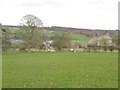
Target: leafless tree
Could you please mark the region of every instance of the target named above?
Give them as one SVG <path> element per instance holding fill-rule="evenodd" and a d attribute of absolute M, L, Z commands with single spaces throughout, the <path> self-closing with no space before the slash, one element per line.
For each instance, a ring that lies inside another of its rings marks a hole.
<path fill-rule="evenodd" d="M 34 47 L 39 47 L 41 43 L 42 39 L 41 41 L 42 37 L 42 32 L 41 28 L 43 25 L 42 21 L 37 17 L 33 15 L 27 15 L 23 17 L 20 24 L 22 26 L 20 27 L 21 31 L 20 32 L 21 38 L 27 42 L 28 42 L 29 46 L 28 45 L 29 48 Z"/>
<path fill-rule="evenodd" d="M 12 35 L 9 29 L 7 28 L 2 27 L 1 29 L 2 31 L 1 30 L 2 34 L 2 50 L 5 51 L 10 48 L 10 40 L 12 37 Z"/>
<path fill-rule="evenodd" d="M 70 35 L 68 31 L 61 30 L 59 31 L 54 32 L 53 45 L 57 50 L 62 50 L 62 48 L 68 48 L 70 45 L 70 39 L 71 41 Z"/>

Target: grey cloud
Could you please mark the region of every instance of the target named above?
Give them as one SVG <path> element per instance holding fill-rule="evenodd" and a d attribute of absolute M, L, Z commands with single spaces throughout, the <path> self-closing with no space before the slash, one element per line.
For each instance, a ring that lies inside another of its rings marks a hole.
<path fill-rule="evenodd" d="M 43 5 L 41 3 L 37 3 L 25 2 L 27 3 L 23 3 L 19 4 L 20 6 L 27 7 L 39 7 Z"/>
<path fill-rule="evenodd" d="M 26 2 L 19 4 L 20 6 L 29 7 L 41 7 L 48 6 L 57 7 L 61 7 L 65 6 L 65 3 L 54 1 L 46 1 L 42 2 Z"/>
<path fill-rule="evenodd" d="M 92 0 L 94 1 L 89 1 L 88 4 L 93 5 L 99 5 L 104 4 L 110 2 L 107 0 Z"/>

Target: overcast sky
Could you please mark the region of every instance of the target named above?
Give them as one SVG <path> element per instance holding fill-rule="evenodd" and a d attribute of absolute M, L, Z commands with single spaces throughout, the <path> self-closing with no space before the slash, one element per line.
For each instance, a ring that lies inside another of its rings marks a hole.
<path fill-rule="evenodd" d="M 117 29 L 118 27 L 118 1 L 120 0 L 0 0 L 0 23 L 8 25 L 19 25 L 21 18 L 27 14 L 32 14 L 40 18 L 43 22 L 44 26 L 60 26 L 71 27 L 80 28 L 99 29 Z"/>

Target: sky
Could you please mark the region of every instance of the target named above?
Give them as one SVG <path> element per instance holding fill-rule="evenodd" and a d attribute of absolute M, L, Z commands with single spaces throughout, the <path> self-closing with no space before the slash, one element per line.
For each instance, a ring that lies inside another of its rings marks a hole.
<path fill-rule="evenodd" d="M 30 14 L 34 15 L 38 17 L 42 20 L 43 24 L 45 27 L 56 26 L 71 27 L 76 28 L 95 29 L 107 29 L 107 30 L 111 29 L 113 30 L 118 29 L 118 4 L 119 0 L 0 0 L 0 23 L 2 23 L 4 25 L 19 25 L 23 16 Z"/>

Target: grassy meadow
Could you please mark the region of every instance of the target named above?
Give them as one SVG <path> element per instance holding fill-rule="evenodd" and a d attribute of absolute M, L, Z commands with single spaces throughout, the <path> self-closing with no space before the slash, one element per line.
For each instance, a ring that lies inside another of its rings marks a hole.
<path fill-rule="evenodd" d="M 72 40 L 76 40 L 85 41 L 90 39 L 90 37 L 84 36 L 86 35 L 72 33 L 70 36 L 72 39 Z"/>
<path fill-rule="evenodd" d="M 2 65 L 3 63 L 3 80 L 2 82 L 3 88 L 55 88 L 53 87 L 58 88 L 117 88 L 118 86 L 118 54 L 114 52 L 113 53 L 97 52 L 49 52 L 40 52 L 34 53 L 14 53 L 3 54 L 2 59 L 3 57 Z"/>

